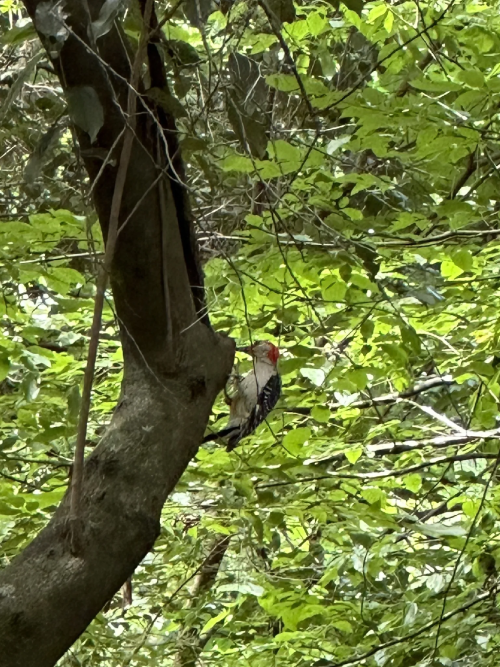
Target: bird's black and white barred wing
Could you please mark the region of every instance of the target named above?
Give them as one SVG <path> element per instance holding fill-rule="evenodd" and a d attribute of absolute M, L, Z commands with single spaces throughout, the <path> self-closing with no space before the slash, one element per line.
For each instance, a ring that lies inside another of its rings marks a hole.
<path fill-rule="evenodd" d="M 229 439 L 227 450 L 231 451 L 241 439 L 253 433 L 256 429 L 266 418 L 273 409 L 278 401 L 281 393 L 281 379 L 279 374 L 274 374 L 264 386 L 259 393 L 257 403 L 251 412 L 246 422 L 242 425 L 237 438 Z"/>

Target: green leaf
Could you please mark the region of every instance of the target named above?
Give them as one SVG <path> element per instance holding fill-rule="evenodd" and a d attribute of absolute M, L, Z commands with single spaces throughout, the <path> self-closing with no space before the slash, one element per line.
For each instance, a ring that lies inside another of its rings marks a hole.
<path fill-rule="evenodd" d="M 251 173 L 255 170 L 252 162 L 249 158 L 242 156 L 236 155 L 232 155 L 224 159 L 220 164 L 223 171 L 235 171 L 243 173 Z"/>
<path fill-rule="evenodd" d="M 71 422 L 76 423 L 78 420 L 80 410 L 81 402 L 81 397 L 79 385 L 73 385 L 73 387 L 69 390 L 67 395 L 68 407 L 68 417 Z"/>
<path fill-rule="evenodd" d="M 484 87 L 485 82 L 483 73 L 478 70 L 459 70 L 457 74 L 457 79 L 461 82 L 472 88 L 480 88 Z"/>
<path fill-rule="evenodd" d="M 462 509 L 464 513 L 467 517 L 473 518 L 477 515 L 480 505 L 480 500 L 468 500 L 462 503 Z"/>
<path fill-rule="evenodd" d="M 346 375 L 347 379 L 352 382 L 356 385 L 357 389 L 363 390 L 367 387 L 368 381 L 367 373 L 362 369 L 354 369 L 356 370 L 349 371 Z"/>
<path fill-rule="evenodd" d="M 367 18 L 367 23 L 373 23 L 377 19 L 382 16 L 383 16 L 388 12 L 388 8 L 384 2 L 380 2 L 374 6 L 370 11 Z"/>
<path fill-rule="evenodd" d="M 446 582 L 442 574 L 438 573 L 432 573 L 426 580 L 426 587 L 434 593 L 437 594 L 441 592 L 444 588 Z"/>
<path fill-rule="evenodd" d="M 287 74 L 273 74 L 265 77 L 268 85 L 279 90 L 283 92 L 291 92 L 299 90 L 299 86 L 295 77 L 295 76 Z"/>
<path fill-rule="evenodd" d="M 316 421 L 320 423 L 328 423 L 331 415 L 330 409 L 327 407 L 319 405 L 315 405 L 312 409 L 311 414 L 312 418 Z"/>
<path fill-rule="evenodd" d="M 349 621 L 345 620 L 333 620 L 329 623 L 332 627 L 336 628 L 342 632 L 350 634 L 353 632 L 353 627 Z"/>
<path fill-rule="evenodd" d="M 376 503 L 385 504 L 386 498 L 386 494 L 383 489 L 375 487 L 370 487 L 362 490 L 361 494 L 364 499 L 371 505 Z"/>
<path fill-rule="evenodd" d="M 395 362 L 399 365 L 405 365 L 407 362 L 407 355 L 403 348 L 399 345 L 394 344 L 390 343 L 391 344 L 384 344 L 380 346 L 387 355 Z"/>
<path fill-rule="evenodd" d="M 357 447 L 357 448 L 346 450 L 344 453 L 349 462 L 353 465 L 356 463 L 361 456 L 363 452 L 363 448 L 361 447 Z"/>
<path fill-rule="evenodd" d="M 311 429 L 308 427 L 300 427 L 287 432 L 283 439 L 283 446 L 291 453 L 295 455 L 299 454 L 305 442 L 309 440 L 311 436 Z"/>
<path fill-rule="evenodd" d="M 394 23 L 394 16 L 393 12 L 389 9 L 386 15 L 384 22 L 384 29 L 390 34 L 392 31 Z"/>
<path fill-rule="evenodd" d="M 288 161 L 295 162 L 299 162 L 301 158 L 300 150 L 284 140 L 277 140 L 268 144 L 268 152 L 271 157 L 275 157 L 278 162 L 284 162 Z"/>
<path fill-rule="evenodd" d="M 370 320 L 365 320 L 362 324 L 360 328 L 360 332 L 365 341 L 367 341 L 372 337 L 374 330 L 374 323 Z"/>
<path fill-rule="evenodd" d="M 458 266 L 454 261 L 448 260 L 444 260 L 441 264 L 441 273 L 444 278 L 449 280 L 453 280 L 459 276 L 463 273 L 463 269 Z"/>
<path fill-rule="evenodd" d="M 421 341 L 420 337 L 416 332 L 414 328 L 410 326 L 400 326 L 402 341 L 411 348 L 414 353 L 419 354 L 421 351 Z"/>
<path fill-rule="evenodd" d="M 473 270 L 473 259 L 472 255 L 468 249 L 462 249 L 452 254 L 452 259 L 453 263 L 457 265 L 461 269 L 466 272 Z"/>
<path fill-rule="evenodd" d="M 301 368 L 300 372 L 302 376 L 310 380 L 314 385 L 318 386 L 318 387 L 322 385 L 325 379 L 325 373 L 322 369 L 314 368 L 309 368 Z"/>
<path fill-rule="evenodd" d="M 318 583 L 322 586 L 325 587 L 332 581 L 338 578 L 338 568 L 336 567 L 329 567 Z"/>
<path fill-rule="evenodd" d="M 308 22 L 303 20 L 296 20 L 291 25 L 287 27 L 287 32 L 289 36 L 293 40 L 298 43 L 302 42 L 309 33 L 309 29 Z"/>
<path fill-rule="evenodd" d="M 407 606 L 405 615 L 403 623 L 405 625 L 412 625 L 418 617 L 418 613 L 419 609 L 417 604 L 411 601 Z"/>
<path fill-rule="evenodd" d="M 327 151 L 328 155 L 332 155 L 340 148 L 349 142 L 351 138 L 350 136 L 343 136 L 336 139 L 330 140 L 327 145 Z"/>
<path fill-rule="evenodd" d="M 28 402 L 34 401 L 37 397 L 39 393 L 40 389 L 38 379 L 38 374 L 32 373 L 28 373 L 23 379 L 21 384 L 24 391 L 23 390 L 25 400 Z"/>
<path fill-rule="evenodd" d="M 206 633 L 221 621 L 225 619 L 229 614 L 231 610 L 229 609 L 225 609 L 214 617 L 209 620 L 203 627 L 201 631 L 202 635 Z"/>
<path fill-rule="evenodd" d="M 31 21 L 22 26 L 15 26 L 9 30 L 0 37 L 0 42 L 7 45 L 15 45 L 20 44 L 31 39 L 35 39 L 37 35 L 35 28 Z"/>
<path fill-rule="evenodd" d="M 416 523 L 411 526 L 415 530 L 431 537 L 460 537 L 466 535 L 467 533 L 466 529 L 459 525 L 454 525 L 450 526 L 438 523 L 428 524 L 417 523 Z"/>
<path fill-rule="evenodd" d="M 406 488 L 414 493 L 418 493 L 422 485 L 422 479 L 419 474 L 415 473 L 416 474 L 411 474 L 404 477 L 403 480 L 404 485 Z"/>
<path fill-rule="evenodd" d="M 18 515 L 21 511 L 20 509 L 16 508 L 13 507 L 2 501 L 0 501 L 0 516 L 7 516 Z"/>
<path fill-rule="evenodd" d="M 322 281 L 322 292 L 324 300 L 335 301 L 343 301 L 345 297 L 347 290 L 347 285 L 339 277 L 335 276 L 329 276 Z"/>
<path fill-rule="evenodd" d="M 10 368 L 10 362 L 9 358 L 8 351 L 0 348 L 0 382 L 4 380 L 8 376 Z"/>
<path fill-rule="evenodd" d="M 347 208 L 342 209 L 342 212 L 348 216 L 351 220 L 363 220 L 363 216 L 362 212 L 356 209 L 347 207 Z"/>
<path fill-rule="evenodd" d="M 310 12 L 307 18 L 307 26 L 310 33 L 314 36 L 318 36 L 328 27 L 328 23 L 325 17 L 321 13 L 317 12 Z"/>

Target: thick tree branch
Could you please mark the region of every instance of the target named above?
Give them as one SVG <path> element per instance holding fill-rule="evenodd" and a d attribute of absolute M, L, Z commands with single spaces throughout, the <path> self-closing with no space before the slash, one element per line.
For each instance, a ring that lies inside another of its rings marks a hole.
<path fill-rule="evenodd" d="M 119 232 L 110 272 L 116 310 L 120 324 L 124 356 L 124 380 L 119 404 L 104 438 L 84 464 L 80 509 L 82 524 L 81 549 L 76 556 L 71 553 L 68 535 L 69 498 L 68 493 L 41 534 L 0 574 L 0 652 L 2 667 L 52 667 L 125 581 L 152 546 L 158 534 L 162 505 L 199 446 L 215 397 L 223 387 L 232 365 L 234 343 L 213 333 L 206 319 L 199 322 L 198 315 L 203 298 L 201 273 L 196 256 L 193 227 L 185 190 L 180 154 L 176 145 L 175 122 L 152 103 L 146 107 L 140 86 L 135 130 L 117 224 L 128 224 Z M 129 53 L 126 37 L 116 25 L 94 45 L 90 23 L 98 17 L 103 0 L 68 0 L 63 8 L 70 31 L 59 54 L 51 58 L 65 92 L 79 93 L 84 86 L 93 90 L 99 100 L 104 121 L 93 144 L 82 128 L 76 128 L 84 162 L 94 184 L 93 195 L 104 237 L 109 244 L 112 204 L 125 132 L 133 57 Z M 46 11 L 48 3 L 26 0 L 25 5 L 37 27 L 36 8 Z M 154 57 L 153 44 L 147 45 L 150 68 Z M 104 167 L 100 152 L 110 156 Z M 170 344 L 166 345 L 170 322 L 172 334 Z M 155 77 L 162 62 L 155 61 Z M 42 34 L 53 53 L 53 44 Z"/>
<path fill-rule="evenodd" d="M 136 55 L 132 72 L 131 85 L 128 92 L 127 111 L 128 122 L 123 134 L 124 138 L 122 147 L 111 205 L 109 226 L 104 261 L 97 278 L 96 294 L 87 361 L 84 376 L 84 381 L 71 482 L 70 527 L 73 553 L 77 552 L 81 546 L 80 504 L 82 488 L 85 446 L 93 383 L 106 286 L 113 262 L 118 234 L 119 218 L 124 189 L 132 151 L 136 124 L 136 90 L 139 84 L 144 52 L 148 36 L 148 27 L 152 9 L 152 0 L 148 0 L 148 4 L 138 50 Z"/>

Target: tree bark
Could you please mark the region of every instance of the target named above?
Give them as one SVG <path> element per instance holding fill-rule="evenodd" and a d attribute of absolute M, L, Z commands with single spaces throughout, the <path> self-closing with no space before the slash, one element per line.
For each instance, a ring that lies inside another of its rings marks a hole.
<path fill-rule="evenodd" d="M 152 547 L 158 534 L 162 506 L 199 446 L 215 397 L 224 385 L 233 363 L 234 343 L 211 330 L 204 309 L 202 274 L 197 261 L 194 234 L 173 118 L 139 94 L 135 137 L 120 214 L 121 224 L 126 223 L 118 238 L 111 273 L 111 284 L 120 325 L 124 356 L 122 395 L 107 433 L 85 463 L 82 500 L 83 550 L 76 556 L 71 555 L 68 531 L 69 495 L 65 497 L 48 525 L 14 561 L 0 573 L 0 661 L 3 667 L 51 667 L 64 654 Z M 88 133 L 76 127 L 83 158 L 94 188 L 94 200 L 105 239 L 126 117 L 127 87 L 133 57 L 117 24 L 94 44 L 89 24 L 98 17 L 103 0 L 68 0 L 63 7 L 70 32 L 58 55 L 51 59 L 66 93 L 85 85 L 96 91 L 105 121 L 92 145 Z M 154 43 L 147 46 L 151 86 L 166 86 L 161 60 Z M 46 47 L 53 47 L 35 14 L 40 0 L 25 0 L 25 4 Z M 95 158 L 95 148 L 108 150 L 113 159 L 96 181 L 104 162 Z"/>

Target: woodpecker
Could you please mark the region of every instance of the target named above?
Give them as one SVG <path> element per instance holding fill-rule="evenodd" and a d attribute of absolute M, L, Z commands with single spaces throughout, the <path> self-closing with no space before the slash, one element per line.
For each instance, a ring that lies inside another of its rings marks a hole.
<path fill-rule="evenodd" d="M 257 341 L 252 345 L 238 350 L 251 355 L 253 359 L 253 369 L 242 378 L 238 378 L 236 382 L 237 390 L 230 402 L 230 418 L 227 426 L 219 432 L 205 436 L 203 443 L 221 438 L 227 442 L 226 451 L 232 451 L 241 439 L 253 433 L 256 429 L 266 418 L 278 401 L 281 391 L 281 381 L 277 366 L 279 355 L 279 348 L 269 341 Z"/>

